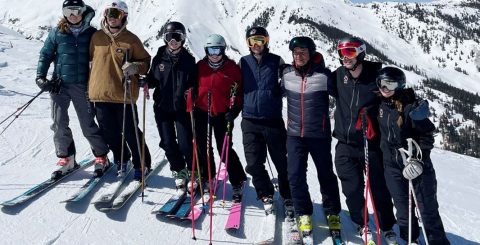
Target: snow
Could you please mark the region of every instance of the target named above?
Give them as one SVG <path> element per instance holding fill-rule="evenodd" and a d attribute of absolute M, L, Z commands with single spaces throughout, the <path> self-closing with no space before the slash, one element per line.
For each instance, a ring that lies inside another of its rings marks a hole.
<path fill-rule="evenodd" d="M 13 208 L 2 208 L 0 215 L 0 238 L 3 244 L 207 244 L 209 237 L 209 217 L 203 215 L 196 224 L 196 242 L 191 239 L 191 222 L 181 223 L 149 214 L 154 206 L 165 202 L 175 192 L 170 170 L 166 167 L 156 175 L 151 177 L 151 182 L 145 193 L 144 203 L 137 197 L 132 199 L 119 211 L 106 214 L 98 211 L 89 203 L 101 194 L 103 189 L 98 189 L 79 203 L 73 204 L 59 203 L 74 193 L 94 173 L 92 166 L 70 177 L 56 187 L 30 202 Z M 0 19 L 0 23 L 0 67 L 0 119 L 4 119 L 38 92 L 34 80 L 39 51 L 43 43 L 34 38 L 45 37 L 45 32 L 37 27 L 55 24 L 59 16 L 48 14 L 59 4 L 54 1 L 23 1 L 29 8 L 6 5 L 6 1 L 0 1 Z M 245 27 L 257 17 L 258 13 L 248 13 L 252 3 L 241 1 L 222 1 L 220 5 L 209 2 L 166 1 L 161 4 L 154 1 L 135 1 L 130 5 L 131 29 L 144 39 L 156 34 L 166 19 L 180 19 L 188 24 L 190 40 L 186 43 L 198 59 L 203 56 L 203 41 L 209 33 L 216 32 L 226 36 L 229 44 L 241 53 L 229 49 L 227 53 L 236 59 L 247 52 L 243 39 Z M 50 113 L 50 97 L 42 93 L 0 137 L 0 202 L 10 199 L 49 177 L 55 166 L 56 159 L 52 137 Z M 434 148 L 432 157 L 437 173 L 440 210 L 448 236 L 452 244 L 474 244 L 480 242 L 480 178 L 480 160 Z M 404 42 L 392 36 L 377 34 L 384 33 L 378 20 L 371 16 L 371 10 L 364 8 L 354 8 L 340 1 L 323 0 L 321 4 L 301 1 L 287 4 L 287 1 L 257 2 L 258 5 L 273 6 L 278 9 L 286 9 L 287 15 L 300 7 L 312 12 L 330 13 L 324 21 L 346 29 L 388 49 L 400 60 L 426 64 L 428 71 L 439 72 L 434 66 L 428 66 L 429 59 L 421 56 L 415 48 L 411 49 Z M 260 229 L 263 219 L 263 210 L 251 182 L 245 191 L 245 205 L 244 226 L 236 233 L 227 233 L 224 229 L 228 210 L 214 205 L 213 244 L 250 244 L 266 230 Z M 308 182 L 314 203 L 314 219 L 316 244 L 331 244 L 324 229 L 319 228 L 325 224 L 322 208 L 318 182 L 314 171 L 308 171 Z M 291 61 L 290 54 L 283 40 L 287 40 L 299 28 L 285 22 L 280 25 L 270 24 L 272 41 L 272 48 L 283 56 L 287 62 Z M 158 148 L 159 138 L 152 112 L 153 101 L 147 101 L 146 139 L 154 161 L 160 161 L 165 153 Z M 81 132 L 75 112 L 70 108 L 70 123 L 76 142 L 78 160 L 92 157 L 88 144 Z M 457 86 L 479 92 L 478 85 L 471 87 L 468 82 L 478 81 L 454 71 L 442 70 L 448 81 L 458 81 Z M 341 193 L 343 211 L 341 215 L 346 237 L 353 244 L 361 244 L 353 233 L 354 228 L 347 215 L 344 197 Z M 234 148 L 245 164 L 239 118 L 233 133 Z M 421 77 L 408 72 L 409 85 L 417 84 Z M 162 39 L 151 42 L 151 54 L 162 43 Z M 22 16 L 20 23 L 13 24 L 6 19 Z M 156 8 L 159 12 L 147 11 L 140 16 L 139 12 L 147 8 Z M 276 244 L 282 244 L 282 234 L 276 233 Z M 202 11 L 217 9 L 212 16 L 206 16 Z M 94 8 L 101 8 L 100 1 L 91 1 Z M 20 29 L 25 36 L 14 32 L 9 28 Z M 105 183 L 99 183 L 100 188 L 112 182 L 112 177 Z M 195 9 L 187 14 L 182 12 L 186 7 Z M 228 184 L 226 198 L 230 197 L 231 188 Z M 401 42 L 400 48 L 387 44 Z M 271 19 L 281 19 L 277 12 Z M 145 25 L 144 19 L 152 20 L 157 19 Z M 319 45 L 319 50 L 326 51 L 326 47 Z M 338 19 L 330 18 L 333 14 L 338 15 Z M 93 23 L 98 23 L 98 14 Z M 140 102 L 138 111 L 143 111 Z M 379 35 L 366 35 L 371 32 Z M 211 21 L 217 18 L 223 21 Z M 2 124 L 2 131 L 7 124 Z M 197 21 L 204 18 L 208 21 Z"/>

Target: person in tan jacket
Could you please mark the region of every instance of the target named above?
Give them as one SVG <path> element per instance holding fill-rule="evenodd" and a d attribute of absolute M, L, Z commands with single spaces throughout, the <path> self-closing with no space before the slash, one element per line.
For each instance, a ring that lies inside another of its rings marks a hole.
<path fill-rule="evenodd" d="M 150 56 L 137 36 L 126 29 L 128 12 L 128 8 L 124 1 L 113 1 L 107 5 L 103 13 L 104 17 L 101 22 L 101 29 L 93 35 L 90 44 L 91 69 L 88 90 L 90 100 L 95 103 L 96 114 L 100 127 L 103 131 L 106 141 L 113 153 L 115 162 L 120 175 L 124 174 L 131 156 L 136 180 L 140 180 L 142 175 L 141 166 L 141 155 L 138 143 L 141 141 L 143 134 L 138 127 L 138 116 L 136 104 L 139 94 L 139 75 L 147 73 L 150 63 Z M 151 157 L 147 146 L 145 146 L 145 169 L 149 172 L 151 165 Z M 127 147 L 122 151 L 122 133 L 123 129 Z M 123 121 L 126 126 L 123 128 Z M 123 151 L 123 159 L 121 155 Z"/>

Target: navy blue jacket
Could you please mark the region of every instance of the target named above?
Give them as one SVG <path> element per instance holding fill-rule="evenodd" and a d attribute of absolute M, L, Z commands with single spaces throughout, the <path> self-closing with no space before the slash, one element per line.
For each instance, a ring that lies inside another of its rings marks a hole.
<path fill-rule="evenodd" d="M 287 135 L 292 136 L 320 138 L 331 138 L 331 130 L 329 112 L 329 98 L 328 89 L 331 87 L 330 80 L 331 71 L 323 66 L 323 58 L 317 53 L 305 67 L 304 71 L 297 69 L 293 66 L 289 65 L 283 70 L 282 83 L 282 88 L 284 89 L 287 99 L 288 114 L 287 129 Z"/>
<path fill-rule="evenodd" d="M 358 146 L 363 146 L 363 137 L 362 130 L 357 130 L 356 126 L 361 108 L 366 108 L 368 115 L 372 122 L 376 135 L 369 143 L 370 147 L 379 147 L 379 133 L 377 117 L 380 100 L 378 93 L 378 88 L 376 84 L 376 78 L 379 70 L 383 64 L 375 62 L 363 61 L 363 66 L 362 71 L 359 77 L 355 80 L 347 71 L 344 66 L 339 67 L 332 75 L 332 79 L 334 79 L 331 95 L 335 97 L 336 107 L 334 115 L 335 124 L 333 136 L 343 143 Z"/>
<path fill-rule="evenodd" d="M 37 77 L 46 77 L 51 63 L 55 62 L 54 77 L 57 78 L 61 78 L 63 83 L 82 84 L 87 84 L 90 71 L 89 64 L 90 60 L 89 51 L 90 40 L 96 29 L 90 26 L 90 20 L 94 17 L 95 13 L 91 7 L 87 5 L 87 10 L 83 16 L 83 29 L 77 37 L 69 31 L 65 32 L 61 32 L 58 26 L 52 29 L 49 34 L 40 53 L 37 70 Z"/>
<path fill-rule="evenodd" d="M 242 57 L 239 62 L 241 69 L 242 77 L 244 88 L 244 99 L 242 117 L 252 119 L 282 119 L 282 94 L 279 79 L 279 71 L 281 58 L 277 55 L 269 53 L 266 53 L 258 64 L 256 59 L 252 54 Z"/>

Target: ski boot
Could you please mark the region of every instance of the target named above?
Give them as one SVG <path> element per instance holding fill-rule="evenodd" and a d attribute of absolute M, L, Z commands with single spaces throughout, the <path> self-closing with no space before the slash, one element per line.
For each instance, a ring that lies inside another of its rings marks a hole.
<path fill-rule="evenodd" d="M 388 230 L 390 231 L 382 231 L 383 235 L 387 245 L 398 245 L 398 243 L 396 237 L 396 233 L 392 230 Z"/>
<path fill-rule="evenodd" d="M 71 155 L 71 156 L 59 158 L 58 163 L 57 161 L 57 166 L 61 166 L 56 170 L 52 173 L 51 178 L 52 179 L 54 180 L 59 178 L 75 169 L 79 167 L 75 160 L 75 155 Z"/>
<path fill-rule="evenodd" d="M 295 213 L 292 199 L 284 199 L 285 218 L 286 217 L 288 219 L 293 219 L 295 217 Z"/>
<path fill-rule="evenodd" d="M 370 228 L 367 225 L 366 230 L 366 237 L 365 234 L 365 227 L 363 226 L 358 226 L 357 229 L 357 233 L 361 238 L 365 244 L 370 245 L 374 245 L 376 244 L 373 238 Z"/>
<path fill-rule="evenodd" d="M 108 156 L 97 156 L 94 163 L 94 174 L 93 172 L 94 177 L 101 177 L 104 173 L 106 169 L 110 166 L 110 163 L 107 157 Z"/>

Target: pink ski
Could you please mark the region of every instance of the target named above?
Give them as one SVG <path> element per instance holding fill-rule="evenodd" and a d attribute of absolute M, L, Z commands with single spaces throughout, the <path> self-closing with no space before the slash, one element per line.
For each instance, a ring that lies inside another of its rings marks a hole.
<path fill-rule="evenodd" d="M 244 197 L 242 196 L 241 202 L 236 202 L 232 203 L 225 227 L 226 230 L 230 230 L 233 229 L 235 230 L 240 228 L 242 209 L 242 205 Z M 243 192 L 248 182 L 248 178 L 243 184 L 243 186 L 242 190 Z"/>

